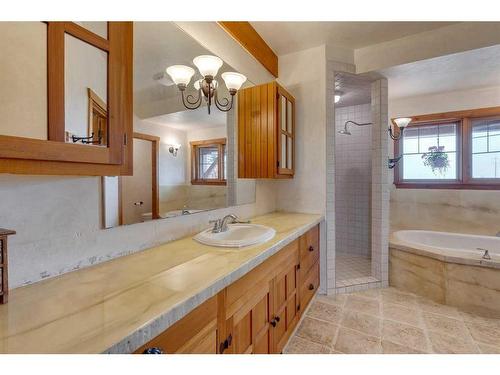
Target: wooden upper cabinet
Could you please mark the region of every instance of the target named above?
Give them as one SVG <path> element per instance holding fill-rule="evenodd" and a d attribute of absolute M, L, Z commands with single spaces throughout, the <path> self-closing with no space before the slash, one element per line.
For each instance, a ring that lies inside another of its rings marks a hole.
<path fill-rule="evenodd" d="M 282 87 L 275 82 L 256 86 L 238 91 L 238 178 L 293 178 L 295 165 L 295 99 Z"/>
<path fill-rule="evenodd" d="M 99 30 L 94 29 L 85 22 L 79 24 L 72 22 L 12 22 L 0 26 L 11 29 L 0 32 L 0 46 L 10 45 L 10 49 L 0 67 L 0 81 L 12 80 L 16 82 L 6 96 L 8 100 L 0 104 L 0 113 L 5 120 L 0 128 L 0 173 L 79 175 L 124 175 L 132 173 L 132 139 L 133 93 L 132 89 L 133 67 L 133 22 L 96 22 Z M 31 74 L 34 65 L 37 74 Z M 30 61 L 36 58 L 36 64 Z"/>

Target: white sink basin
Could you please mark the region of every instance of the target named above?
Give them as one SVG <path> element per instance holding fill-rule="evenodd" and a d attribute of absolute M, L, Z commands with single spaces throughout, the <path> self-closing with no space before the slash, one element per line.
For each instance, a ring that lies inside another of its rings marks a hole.
<path fill-rule="evenodd" d="M 212 233 L 212 227 L 198 234 L 193 239 L 205 245 L 220 247 L 227 247 L 238 248 L 253 245 L 260 244 L 270 240 L 275 236 L 276 231 L 272 228 L 256 224 L 228 224 L 228 231 L 217 233 Z"/>

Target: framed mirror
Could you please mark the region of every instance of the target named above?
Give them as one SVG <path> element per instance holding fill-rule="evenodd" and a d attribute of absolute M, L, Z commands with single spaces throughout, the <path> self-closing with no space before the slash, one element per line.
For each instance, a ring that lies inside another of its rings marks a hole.
<path fill-rule="evenodd" d="M 210 115 L 204 102 L 197 110 L 188 110 L 183 104 L 179 90 L 165 71 L 168 66 L 182 64 L 196 68 L 192 61 L 195 56 L 213 54 L 171 22 L 134 22 L 134 77 L 133 176 L 102 177 L 102 222 L 104 228 L 137 223 L 158 219 L 173 219 L 177 217 L 225 207 L 255 202 L 255 179 L 236 179 L 237 153 L 236 137 L 237 105 L 227 113 L 212 107 Z M 233 69 L 224 62 L 215 78 L 218 82 L 219 98 L 229 97 L 229 93 L 220 74 Z M 186 89 L 187 94 L 197 95 L 193 83 L 201 77 L 197 72 Z M 244 87 L 252 86 L 252 82 L 246 82 Z"/>
<path fill-rule="evenodd" d="M 0 112 L 6 120 L 0 127 L 0 172 L 20 173 L 104 175 L 110 172 L 120 174 L 128 172 L 127 138 L 132 136 L 132 118 L 130 109 L 132 105 L 132 22 L 1 22 L 0 27 L 0 43 L 6 52 L 0 59 L 0 81 L 5 101 L 0 107 Z"/>

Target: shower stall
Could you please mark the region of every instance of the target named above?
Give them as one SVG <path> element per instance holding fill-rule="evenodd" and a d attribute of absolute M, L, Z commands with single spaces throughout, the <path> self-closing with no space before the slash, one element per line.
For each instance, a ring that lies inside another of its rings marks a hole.
<path fill-rule="evenodd" d="M 372 100 L 372 78 L 346 73 L 335 73 L 336 94 L 342 93 L 335 104 L 335 141 L 334 146 L 335 188 L 335 292 L 342 292 L 362 289 L 381 284 L 374 272 L 372 250 L 372 173 L 373 144 L 372 135 L 373 125 L 371 100 Z"/>

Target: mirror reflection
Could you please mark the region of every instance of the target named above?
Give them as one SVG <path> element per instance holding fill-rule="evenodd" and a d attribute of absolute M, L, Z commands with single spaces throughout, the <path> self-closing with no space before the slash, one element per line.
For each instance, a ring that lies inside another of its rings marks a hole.
<path fill-rule="evenodd" d="M 171 22 L 135 22 L 134 27 L 134 125 L 133 154 L 134 176 L 104 177 L 102 182 L 103 224 L 105 228 L 157 219 L 171 218 L 229 206 L 255 202 L 255 180 L 241 180 L 236 178 L 236 106 L 225 112 L 213 105 L 208 115 L 207 96 L 203 97 L 201 105 L 193 110 L 186 108 L 179 88 L 165 69 L 173 65 L 183 65 L 192 68 L 195 72 L 182 94 L 197 97 L 199 92 L 195 86 L 203 77 L 193 62 L 194 57 L 212 54 Z M 218 72 L 214 77 L 218 98 L 232 98 L 221 73 L 234 72 L 233 68 L 223 62 Z M 251 82 L 246 81 L 242 87 L 252 86 Z"/>
<path fill-rule="evenodd" d="M 67 142 L 97 145 L 107 145 L 107 77 L 108 53 L 70 35 L 65 33 L 65 128 L 65 134 Z"/>

